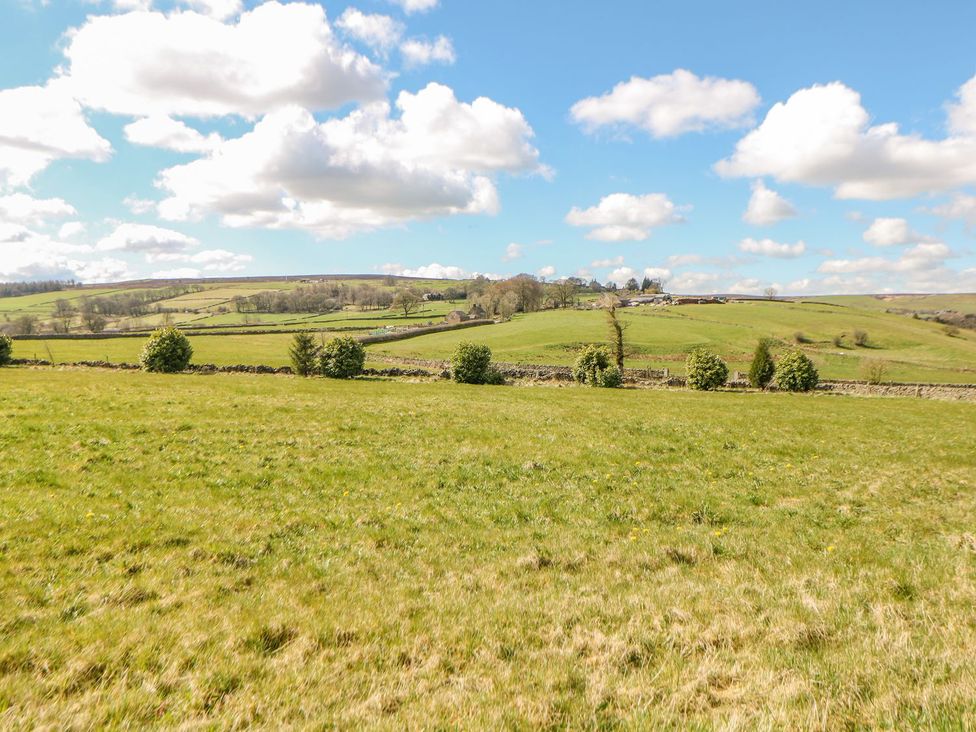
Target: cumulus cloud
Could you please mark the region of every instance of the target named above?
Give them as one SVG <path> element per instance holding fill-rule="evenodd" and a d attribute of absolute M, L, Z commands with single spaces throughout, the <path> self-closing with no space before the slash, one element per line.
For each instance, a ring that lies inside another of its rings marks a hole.
<path fill-rule="evenodd" d="M 960 87 L 957 93 L 959 102 L 949 105 L 949 127 L 952 132 L 959 135 L 976 135 L 976 75 Z"/>
<path fill-rule="evenodd" d="M 669 290 L 680 293 L 702 294 L 716 292 L 720 278 L 717 273 L 692 271 L 678 274 L 670 283 Z"/>
<path fill-rule="evenodd" d="M 405 13 L 410 14 L 421 12 L 426 12 L 438 6 L 439 0 L 389 0 L 394 4 L 399 6 Z"/>
<path fill-rule="evenodd" d="M 834 188 L 836 197 L 846 199 L 886 200 L 945 190 L 976 181 L 976 136 L 957 115 L 953 136 L 935 141 L 901 133 L 896 123 L 872 125 L 858 93 L 838 82 L 798 90 L 785 102 L 779 102 L 770 109 L 763 122 L 739 141 L 732 156 L 716 164 L 716 170 L 723 176 L 773 177 L 778 180 Z"/>
<path fill-rule="evenodd" d="M 20 225 L 0 223 L 0 280 L 61 279 L 72 279 L 84 282 L 106 282 L 130 279 L 133 275 L 126 262 L 111 257 L 91 258 L 92 249 L 89 245 L 68 243 Z"/>
<path fill-rule="evenodd" d="M 757 240 L 753 238 L 744 238 L 739 245 L 739 249 L 744 252 L 778 258 L 794 258 L 802 256 L 806 251 L 806 243 L 800 240 L 793 244 L 777 242 L 768 238 Z"/>
<path fill-rule="evenodd" d="M 505 253 L 502 258 L 502 262 L 509 262 L 521 258 L 524 254 L 524 248 L 522 244 L 512 242 L 507 245 Z"/>
<path fill-rule="evenodd" d="M 754 86 L 748 82 L 711 77 L 699 77 L 687 70 L 677 69 L 672 73 L 648 78 L 634 77 L 615 86 L 613 90 L 601 96 L 585 98 L 572 106 L 571 113 L 574 120 L 590 131 L 606 126 L 628 125 L 640 128 L 659 138 L 673 137 L 684 133 L 715 128 L 736 128 L 751 124 L 753 112 L 760 102 L 760 97 Z"/>
<path fill-rule="evenodd" d="M 459 266 L 451 265 L 442 265 L 435 262 L 430 264 L 413 268 L 409 268 L 399 264 L 392 263 L 381 265 L 380 270 L 387 274 L 428 279 L 463 279 L 469 276 L 468 272 Z"/>
<path fill-rule="evenodd" d="M 0 196 L 0 221 L 37 225 L 41 224 L 51 219 L 75 215 L 77 212 L 75 208 L 60 198 L 38 199 L 23 193 L 16 193 L 6 196 Z"/>
<path fill-rule="evenodd" d="M 54 161 L 61 159 L 85 159 L 104 163 L 110 156 L 112 151 L 110 143 L 104 139 L 88 123 L 81 107 L 70 94 L 63 83 L 53 82 L 43 86 L 29 86 L 0 90 L 0 190 L 27 185 L 31 179 Z"/>
<path fill-rule="evenodd" d="M 968 227 L 976 229 L 976 196 L 958 193 L 953 196 L 949 202 L 936 207 L 924 209 L 925 212 L 949 219 L 958 219 L 964 221 Z"/>
<path fill-rule="evenodd" d="M 324 238 L 343 238 L 353 233 L 427 217 L 467 213 L 494 213 L 499 205 L 493 177 L 500 172 L 544 172 L 530 140 L 534 133 L 520 112 L 482 97 L 469 104 L 458 101 L 450 88 L 432 83 L 416 94 L 401 91 L 396 104 L 401 116 L 393 118 L 389 104 L 376 103 L 319 124 L 307 109 L 287 107 L 268 114 L 247 135 L 223 142 L 213 156 L 162 171 L 157 184 L 170 195 L 159 206 L 160 215 L 173 221 L 214 213 L 227 225 L 233 227 L 302 228 Z"/>
<path fill-rule="evenodd" d="M 198 240 L 173 230 L 151 225 L 124 223 L 118 225 L 112 233 L 99 241 L 96 248 L 101 251 L 119 251 L 138 252 L 150 254 L 181 252 L 198 245 Z"/>
<path fill-rule="evenodd" d="M 198 12 L 212 17 L 221 20 L 239 15 L 243 9 L 243 3 L 239 0 L 179 0 L 180 4 Z"/>
<path fill-rule="evenodd" d="M 921 234 L 911 229 L 906 219 L 902 218 L 876 218 L 864 233 L 863 238 L 865 242 L 881 247 L 905 245 L 923 242 L 932 241 L 932 238 Z"/>
<path fill-rule="evenodd" d="M 198 265 L 203 271 L 212 272 L 221 272 L 226 273 L 243 271 L 253 260 L 252 255 L 239 254 L 223 249 L 201 251 L 195 254 L 185 254 L 169 252 L 149 253 L 145 257 L 149 263 L 176 262 Z"/>
<path fill-rule="evenodd" d="M 684 221 L 676 206 L 662 192 L 637 196 L 623 193 L 614 193 L 602 198 L 597 206 L 584 209 L 574 208 L 566 215 L 566 222 L 576 227 L 593 227 L 585 238 L 603 241 L 642 241 L 649 237 L 653 228 Z"/>
<path fill-rule="evenodd" d="M 623 264 L 626 259 L 622 256 L 616 256 L 618 257 L 599 259 L 592 261 L 590 266 L 594 268 L 605 268 L 618 266 Z"/>
<path fill-rule="evenodd" d="M 83 222 L 75 221 L 71 221 L 63 224 L 58 231 L 58 238 L 63 240 L 72 238 L 83 234 L 87 228 Z"/>
<path fill-rule="evenodd" d="M 367 14 L 353 7 L 348 7 L 335 23 L 349 36 L 384 54 L 397 45 L 402 37 L 405 29 L 403 24 L 388 16 L 381 14 Z"/>
<path fill-rule="evenodd" d="M 766 187 L 762 180 L 758 180 L 753 183 L 751 196 L 747 208 L 742 218 L 748 223 L 760 226 L 767 226 L 789 218 L 795 217 L 798 213 L 792 204 L 775 191 Z"/>
<path fill-rule="evenodd" d="M 405 65 L 409 67 L 417 67 L 435 63 L 453 64 L 456 60 L 456 54 L 450 39 L 441 35 L 432 42 L 421 39 L 408 39 L 401 44 L 400 49 Z"/>
<path fill-rule="evenodd" d="M 636 279 L 639 283 L 643 277 L 647 277 L 664 281 L 668 280 L 672 277 L 672 273 L 669 269 L 663 268 L 646 268 L 640 270 L 627 266 L 623 266 L 615 269 L 610 272 L 607 278 L 608 281 L 621 285 L 625 284 L 629 279 Z"/>
<path fill-rule="evenodd" d="M 166 116 L 142 118 L 125 126 L 124 133 L 127 140 L 134 144 L 159 148 L 186 153 L 206 153 L 217 149 L 223 140 L 218 133 L 212 133 L 206 136 L 182 122 Z"/>
<path fill-rule="evenodd" d="M 547 278 L 551 278 L 556 274 L 557 270 L 555 266 L 551 265 L 547 265 L 538 269 L 536 273 L 539 277 Z"/>
<path fill-rule="evenodd" d="M 187 116 L 206 117 L 234 114 L 256 116 L 286 104 L 299 104 L 313 111 L 335 108 L 352 101 L 367 102 L 383 98 L 387 83 L 386 74 L 370 60 L 337 41 L 322 9 L 318 4 L 266 2 L 243 14 L 232 24 L 195 12 L 172 13 L 144 12 L 89 17 L 82 26 L 69 34 L 65 54 L 67 61 L 64 79 L 76 97 L 90 108 L 139 117 Z"/>
<path fill-rule="evenodd" d="M 867 257 L 855 259 L 837 259 L 824 261 L 818 268 L 819 272 L 835 274 L 892 272 L 890 273 L 914 273 L 941 268 L 947 258 L 953 256 L 952 250 L 942 242 L 920 243 L 906 250 L 896 259 L 888 259 L 880 257 Z"/>

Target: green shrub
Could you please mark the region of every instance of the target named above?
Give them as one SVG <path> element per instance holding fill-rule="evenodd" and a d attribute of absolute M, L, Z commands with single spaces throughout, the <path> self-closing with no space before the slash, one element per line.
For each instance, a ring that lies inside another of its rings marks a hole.
<path fill-rule="evenodd" d="M 489 367 L 484 384 L 493 385 L 505 385 L 505 378 L 501 371 L 494 367 Z"/>
<path fill-rule="evenodd" d="M 833 345 L 837 348 L 844 348 L 843 341 L 843 334 L 839 335 L 835 335 L 832 340 Z"/>
<path fill-rule="evenodd" d="M 581 349 L 575 362 L 572 372 L 574 380 L 578 383 L 593 386 L 600 386 L 602 374 L 611 366 L 611 354 L 606 347 L 594 345 L 587 345 Z"/>
<path fill-rule="evenodd" d="M 7 334 L 0 333 L 0 366 L 6 366 L 12 361 L 12 340 Z"/>
<path fill-rule="evenodd" d="M 803 344 L 810 343 L 812 340 L 801 331 L 796 331 L 793 336 L 795 343 L 799 344 Z"/>
<path fill-rule="evenodd" d="M 814 388 L 819 381 L 819 375 L 813 363 L 806 355 L 799 351 L 791 351 L 780 358 L 776 366 L 776 381 L 779 388 L 790 391 L 808 391 Z"/>
<path fill-rule="evenodd" d="M 605 388 L 618 388 L 622 385 L 623 379 L 620 369 L 614 364 L 609 366 L 600 373 L 598 380 L 598 386 Z"/>
<path fill-rule="evenodd" d="M 321 374 L 326 377 L 342 379 L 349 378 L 362 373 L 366 358 L 365 347 L 356 339 L 348 337 L 335 337 L 323 346 L 319 355 L 319 365 Z"/>
<path fill-rule="evenodd" d="M 853 339 L 856 346 L 861 347 L 866 347 L 869 342 L 869 338 L 867 332 L 862 330 L 855 330 L 853 334 Z"/>
<path fill-rule="evenodd" d="M 860 370 L 863 378 L 868 384 L 881 384 L 886 380 L 888 369 L 887 361 L 873 359 L 861 362 Z"/>
<path fill-rule="evenodd" d="M 452 355 L 452 372 L 453 378 L 457 383 L 478 384 L 487 384 L 492 377 L 491 359 L 492 355 L 490 348 L 486 345 L 467 342 L 460 342 Z"/>
<path fill-rule="evenodd" d="M 178 329 L 171 327 L 157 330 L 150 336 L 143 349 L 140 356 L 140 363 L 143 369 L 150 372 L 165 373 L 176 373 L 184 370 L 189 366 L 193 350 L 187 337 Z"/>
<path fill-rule="evenodd" d="M 770 353 L 769 342 L 765 339 L 761 339 L 758 343 L 753 357 L 748 376 L 750 385 L 754 388 L 764 389 L 769 385 L 773 378 L 775 373 L 775 363 Z"/>
<path fill-rule="evenodd" d="M 724 361 L 716 355 L 702 349 L 696 349 L 689 355 L 686 363 L 687 377 L 687 383 L 692 389 L 701 390 L 713 390 L 722 386 L 726 383 L 729 374 L 728 367 Z"/>
<path fill-rule="evenodd" d="M 295 334 L 292 344 L 289 349 L 289 354 L 293 372 L 300 376 L 309 376 L 317 371 L 319 359 L 319 346 L 315 343 L 312 334 L 305 332 Z"/>

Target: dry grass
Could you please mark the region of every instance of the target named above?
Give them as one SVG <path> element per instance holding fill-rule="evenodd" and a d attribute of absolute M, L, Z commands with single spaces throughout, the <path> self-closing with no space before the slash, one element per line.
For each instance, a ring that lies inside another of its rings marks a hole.
<path fill-rule="evenodd" d="M 976 421 L 972 405 L 814 396 L 461 387 L 451 384 L 345 383 L 245 376 L 159 376 L 103 372 L 6 369 L 0 377 L 0 728 L 190 727 L 495 728 L 969 728 L 976 724 L 974 502 Z"/>

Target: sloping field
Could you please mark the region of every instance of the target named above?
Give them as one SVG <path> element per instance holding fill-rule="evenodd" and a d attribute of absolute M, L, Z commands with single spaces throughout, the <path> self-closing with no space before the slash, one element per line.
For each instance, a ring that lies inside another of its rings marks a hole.
<path fill-rule="evenodd" d="M 770 337 L 792 347 L 799 332 L 807 342 L 800 346 L 812 356 L 825 378 L 857 378 L 863 360 L 885 360 L 889 366 L 889 377 L 900 380 L 976 382 L 976 332 L 964 331 L 950 338 L 939 324 L 869 309 L 825 304 L 754 301 L 721 305 L 692 305 L 668 308 L 642 307 L 624 309 L 623 316 L 628 326 L 625 335 L 630 355 L 628 365 L 667 366 L 682 374 L 686 353 L 699 345 L 719 353 L 738 369 L 745 370 L 758 338 Z M 570 365 L 581 344 L 608 340 L 604 314 L 594 310 L 557 310 L 518 316 L 514 320 L 477 332 L 477 340 L 488 344 L 499 361 Z M 393 357 L 448 359 L 458 341 L 471 339 L 470 333 L 443 333 L 374 347 L 376 353 Z M 855 347 L 853 333 L 860 329 L 868 334 L 868 347 Z M 841 348 L 832 343 L 836 335 L 842 335 Z"/>
<path fill-rule="evenodd" d="M 491 387 L 236 376 L 153 376 L 135 372 L 0 369 L 0 727 L 385 728 L 824 728 L 965 729 L 976 725 L 976 625 L 976 537 L 976 420 L 970 404 L 816 396 Z"/>

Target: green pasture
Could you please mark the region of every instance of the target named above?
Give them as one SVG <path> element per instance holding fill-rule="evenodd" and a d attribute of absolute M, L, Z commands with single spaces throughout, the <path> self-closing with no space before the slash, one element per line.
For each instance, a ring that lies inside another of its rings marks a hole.
<path fill-rule="evenodd" d="M 163 376 L 93 370 L 6 368 L 0 376 L 0 728 L 115 729 L 969 729 L 976 725 L 976 537 L 976 423 L 972 404 L 812 395 L 498 387 L 220 375 Z"/>

